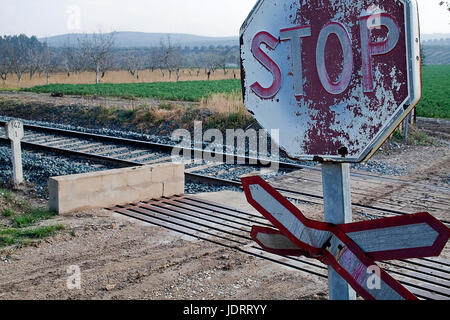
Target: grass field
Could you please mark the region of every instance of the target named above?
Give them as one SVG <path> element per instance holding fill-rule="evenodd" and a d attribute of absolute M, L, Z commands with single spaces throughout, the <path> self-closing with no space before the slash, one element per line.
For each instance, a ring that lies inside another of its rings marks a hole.
<path fill-rule="evenodd" d="M 422 98 L 417 107 L 417 115 L 420 117 L 435 118 L 450 119 L 450 65 L 431 65 L 427 66 L 424 66 L 422 72 Z"/>
<path fill-rule="evenodd" d="M 228 79 L 226 80 L 204 81 L 157 82 L 151 83 L 135 83 L 113 84 L 99 84 L 95 85 L 87 84 L 60 84 L 37 86 L 30 88 L 25 88 L 22 90 L 38 93 L 45 93 L 58 92 L 70 95 L 91 95 L 106 96 L 128 98 L 154 98 L 164 100 L 187 101 L 200 102 L 203 98 L 207 98 L 214 94 L 224 93 L 230 94 L 240 90 L 240 79 Z"/>

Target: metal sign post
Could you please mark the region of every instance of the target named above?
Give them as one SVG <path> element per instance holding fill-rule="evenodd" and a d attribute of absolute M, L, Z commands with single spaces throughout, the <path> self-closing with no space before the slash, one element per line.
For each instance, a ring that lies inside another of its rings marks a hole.
<path fill-rule="evenodd" d="M 350 186 L 350 164 L 322 164 L 322 172 L 324 207 L 325 222 L 336 224 L 344 224 L 352 222 L 352 212 Z M 356 300 L 356 293 L 340 275 L 329 265 L 328 275 L 329 289 L 329 296 L 331 300 Z"/>
<path fill-rule="evenodd" d="M 14 120 L 7 123 L 5 128 L 7 137 L 10 139 L 11 143 L 12 154 L 13 174 L 13 178 L 14 186 L 17 187 L 24 182 L 23 174 L 22 163 L 21 141 L 24 136 L 24 132 L 23 123 L 16 120 Z"/>

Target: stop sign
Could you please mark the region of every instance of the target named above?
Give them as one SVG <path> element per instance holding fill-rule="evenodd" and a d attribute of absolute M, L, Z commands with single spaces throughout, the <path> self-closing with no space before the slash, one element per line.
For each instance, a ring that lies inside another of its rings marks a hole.
<path fill-rule="evenodd" d="M 420 100 L 420 47 L 417 5 L 415 0 L 295 0 L 259 0 L 242 27 L 240 36 L 241 50 L 242 82 L 245 106 L 265 129 L 280 129 L 280 146 L 291 157 L 302 160 L 345 162 L 359 162 L 368 160 Z"/>

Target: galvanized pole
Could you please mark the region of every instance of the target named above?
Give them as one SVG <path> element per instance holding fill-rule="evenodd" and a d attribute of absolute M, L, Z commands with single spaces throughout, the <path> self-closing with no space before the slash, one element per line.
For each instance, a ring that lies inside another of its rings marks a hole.
<path fill-rule="evenodd" d="M 352 223 L 352 211 L 350 185 L 350 164 L 345 164 L 323 163 L 322 168 L 323 191 L 324 201 L 325 222 L 336 224 Z M 333 268 L 329 267 L 328 272 L 329 296 L 330 300 L 356 300 L 356 293 L 339 274 L 335 272 Z"/>
<path fill-rule="evenodd" d="M 409 114 L 404 121 L 404 131 L 403 133 L 405 141 L 408 139 L 409 131 L 409 127 L 411 120 L 411 114 Z"/>

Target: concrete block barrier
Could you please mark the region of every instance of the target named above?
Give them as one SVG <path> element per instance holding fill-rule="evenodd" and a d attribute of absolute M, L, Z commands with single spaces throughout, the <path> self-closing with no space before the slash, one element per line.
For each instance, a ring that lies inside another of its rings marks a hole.
<path fill-rule="evenodd" d="M 84 209 L 101 208 L 147 200 L 184 194 L 185 183 L 184 172 L 184 164 L 180 163 L 165 163 L 161 164 L 137 167 L 110 170 L 49 178 L 48 185 L 50 199 L 49 204 L 50 209 L 56 210 L 60 214 L 68 213 Z"/>

